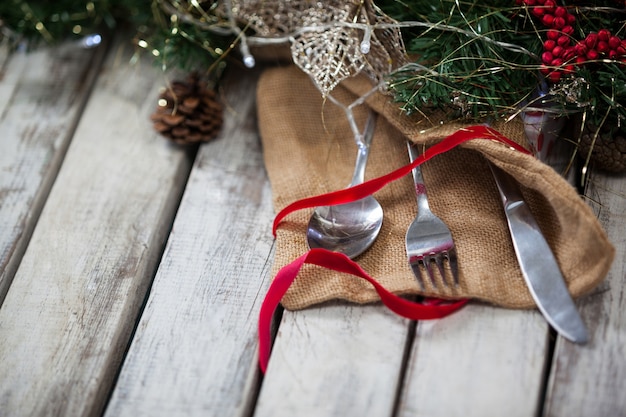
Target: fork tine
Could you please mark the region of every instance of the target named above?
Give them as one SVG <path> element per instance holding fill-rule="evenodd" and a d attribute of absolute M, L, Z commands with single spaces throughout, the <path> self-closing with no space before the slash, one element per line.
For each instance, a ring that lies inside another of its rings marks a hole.
<path fill-rule="evenodd" d="M 415 277 L 419 285 L 422 290 L 425 290 L 425 284 L 422 273 L 419 266 L 419 262 L 415 262 L 410 264 L 413 271 Z"/>
<path fill-rule="evenodd" d="M 426 270 L 427 274 L 429 277 L 432 285 L 436 288 L 437 286 L 433 272 L 431 262 L 433 259 L 429 256 L 424 256 L 422 261 Z"/>
<path fill-rule="evenodd" d="M 445 286 L 449 286 L 445 276 L 443 263 L 443 259 L 445 255 L 446 254 L 440 254 L 435 256 L 434 255 L 433 259 L 442 278 L 442 281 Z"/>
<path fill-rule="evenodd" d="M 448 255 L 447 255 L 451 270 L 453 279 L 454 281 L 454 285 L 459 286 L 458 265 L 456 249 L 454 246 L 448 250 Z"/>

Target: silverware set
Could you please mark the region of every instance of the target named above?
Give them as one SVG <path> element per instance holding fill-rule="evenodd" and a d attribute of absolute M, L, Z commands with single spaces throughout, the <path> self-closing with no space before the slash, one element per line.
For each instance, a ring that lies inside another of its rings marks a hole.
<path fill-rule="evenodd" d="M 568 290 L 556 260 L 514 181 L 503 171 L 489 164 L 501 198 L 516 256 L 528 288 L 539 309 L 546 319 L 562 336 L 576 343 L 587 342 L 587 331 Z M 408 262 L 421 289 L 455 288 L 459 286 L 459 272 L 456 247 L 449 227 L 430 210 L 421 168 L 417 166 L 412 171 L 417 202 L 417 215 L 406 231 L 405 243 Z M 315 208 L 307 230 L 307 240 L 310 247 L 320 247 L 344 253 L 352 259 L 371 247 L 380 232 L 383 214 L 382 207 L 370 196 L 360 200 L 335 206 Z M 358 141 L 359 151 L 351 186 L 363 183 L 365 166 L 370 144 L 374 131 L 375 115 L 370 113 L 366 126 Z M 411 163 L 420 155 L 415 145 L 408 141 L 407 146 Z"/>

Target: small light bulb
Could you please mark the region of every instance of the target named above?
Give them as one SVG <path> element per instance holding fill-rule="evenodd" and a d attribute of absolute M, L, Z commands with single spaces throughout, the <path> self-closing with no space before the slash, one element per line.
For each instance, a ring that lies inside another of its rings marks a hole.
<path fill-rule="evenodd" d="M 255 59 L 252 55 L 247 55 L 246 57 L 245 55 L 243 61 L 245 66 L 248 68 L 253 68 L 255 65 L 256 64 Z"/>
<path fill-rule="evenodd" d="M 100 45 L 102 41 L 102 38 L 100 34 L 94 34 L 86 37 L 85 36 L 84 43 L 85 47 L 90 48 Z"/>
<path fill-rule="evenodd" d="M 367 54 L 370 52 L 371 46 L 371 36 L 372 32 L 370 26 L 367 26 L 364 31 L 363 39 L 360 45 L 360 49 L 363 54 Z"/>

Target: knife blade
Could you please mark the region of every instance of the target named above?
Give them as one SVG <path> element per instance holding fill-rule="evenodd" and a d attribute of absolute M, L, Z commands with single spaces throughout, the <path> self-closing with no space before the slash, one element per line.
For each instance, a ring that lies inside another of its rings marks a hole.
<path fill-rule="evenodd" d="M 569 292 L 562 274 L 554 255 L 524 199 L 516 183 L 509 174 L 489 162 L 489 164 L 501 198 L 516 256 L 526 283 L 538 308 L 550 325 L 562 336 L 575 343 L 585 343 L 588 339 L 587 330 Z"/>

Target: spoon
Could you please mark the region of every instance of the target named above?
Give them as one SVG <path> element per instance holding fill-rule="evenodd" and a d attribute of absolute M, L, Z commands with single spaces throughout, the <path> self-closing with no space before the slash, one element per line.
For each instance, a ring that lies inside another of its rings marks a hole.
<path fill-rule="evenodd" d="M 310 248 L 320 248 L 343 253 L 350 258 L 354 258 L 362 253 L 370 247 L 376 239 L 381 229 L 383 217 L 383 210 L 378 201 L 373 196 L 368 196 L 352 202 L 337 205 L 316 207 L 309 221 L 307 231 L 307 240 Z M 367 121 L 362 141 L 359 141 L 354 173 L 349 187 L 363 183 L 365 170 L 376 119 L 375 113 L 371 112 Z"/>

